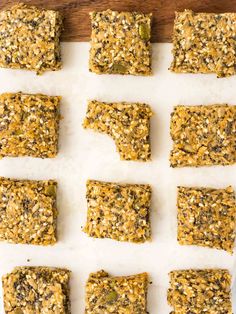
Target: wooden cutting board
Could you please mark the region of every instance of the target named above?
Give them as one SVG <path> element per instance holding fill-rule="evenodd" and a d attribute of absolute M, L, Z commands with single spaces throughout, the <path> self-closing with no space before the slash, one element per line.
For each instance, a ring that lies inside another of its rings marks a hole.
<path fill-rule="evenodd" d="M 174 14 L 175 11 L 182 11 L 185 9 L 191 9 L 197 12 L 214 12 L 218 13 L 223 12 L 236 12 L 236 0 L 89 0 L 23 0 L 23 2 L 51 9 L 56 9 L 62 12 L 65 18 L 64 24 L 65 28 L 62 39 L 64 41 L 89 41 L 90 33 L 90 22 L 88 12 L 96 10 L 104 10 L 109 8 L 114 10 L 123 11 L 138 11 L 147 13 L 152 12 L 153 16 L 152 42 L 171 42 Z M 18 2 L 13 0 L 0 0 L 0 9 L 11 6 L 12 4 Z"/>

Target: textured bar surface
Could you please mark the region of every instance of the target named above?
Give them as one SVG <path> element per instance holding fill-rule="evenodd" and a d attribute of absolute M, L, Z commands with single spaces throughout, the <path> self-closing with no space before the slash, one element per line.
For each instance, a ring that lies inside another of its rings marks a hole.
<path fill-rule="evenodd" d="M 61 98 L 56 96 L 49 96 L 38 94 L 8 93 L 0 94 L 0 157 L 14 157 L 27 156 L 43 158 L 51 158 L 56 156 L 58 151 L 59 122 L 60 118 L 59 107 Z"/>
<path fill-rule="evenodd" d="M 107 10 L 102 12 L 93 12 L 90 14 L 92 27 L 90 55 L 90 62 L 89 60 L 90 71 L 100 74 L 106 73 L 111 74 L 151 75 L 151 46 L 150 42 L 151 32 L 151 14 L 146 14 L 134 12 L 120 12 Z"/>
<path fill-rule="evenodd" d="M 106 271 L 101 271 L 94 273 L 90 274 L 86 287 L 86 307 L 85 314 L 117 313 L 147 314 L 147 301 L 148 279 L 148 274 L 144 273 L 130 276 L 118 277 L 114 277 L 110 276 Z"/>
<path fill-rule="evenodd" d="M 24 69 L 36 71 L 38 75 L 48 70 L 54 71 L 61 68 L 60 37 L 62 25 L 62 17 L 58 11 L 39 9 L 33 6 L 29 6 L 22 3 L 18 3 L 10 8 L 0 12 L 0 67 L 16 69 Z"/>
<path fill-rule="evenodd" d="M 89 236 L 99 238 L 109 238 L 120 241 L 137 242 L 145 242 L 151 238 L 150 214 L 151 192 L 151 187 L 148 185 L 117 184 L 90 180 L 87 183 L 87 201 L 88 205 L 87 222 L 84 230 Z"/>
<path fill-rule="evenodd" d="M 0 178 L 0 239 L 12 243 L 17 243 L 41 245 L 50 245 L 55 243 L 57 239 L 56 234 L 56 221 L 57 217 L 56 200 L 56 194 L 57 184 L 54 180 L 44 181 L 19 180 Z"/>
<path fill-rule="evenodd" d="M 12 272 L 2 277 L 4 296 L 4 306 L 6 314 L 40 314 L 44 313 L 51 314 L 71 314 L 70 303 L 70 296 L 69 298 L 70 291 L 69 287 L 70 271 L 65 269 L 42 267 L 16 267 Z"/>
<path fill-rule="evenodd" d="M 142 103 L 128 103 L 124 102 L 118 103 L 109 103 L 95 101 L 89 101 L 86 117 L 83 124 L 84 128 L 88 128 L 111 136 L 115 142 L 118 151 L 122 160 L 147 161 L 151 159 L 150 130 L 150 120 L 152 113 L 150 106 Z"/>
<path fill-rule="evenodd" d="M 183 12 L 177 12 L 174 25 L 173 44 L 173 61 L 170 69 L 175 72 L 204 73 L 216 73 L 218 77 L 222 77 L 234 75 L 236 72 L 236 52 L 235 48 L 236 44 L 236 13 L 213 14 L 205 13 L 195 13 L 190 10 L 186 10 Z"/>
<path fill-rule="evenodd" d="M 170 162 L 172 167 L 194 166 L 229 165 L 236 163 L 236 106 L 220 105 L 196 106 L 181 106 L 175 106 L 174 111 L 171 115 L 171 121 L 170 132 L 173 142 L 173 146 L 170 157 Z"/>
<path fill-rule="evenodd" d="M 232 254 L 235 240 L 236 222 L 236 207 L 235 194 L 231 186 L 224 189 L 200 188 L 178 187 L 178 198 L 177 202 L 178 210 L 178 242 L 183 245 L 196 245 L 225 250 Z"/>
<path fill-rule="evenodd" d="M 190 270 L 179 270 L 170 272 L 170 288 L 168 292 L 168 297 L 167 297 L 169 305 L 173 307 L 173 314 L 186 314 L 190 313 L 197 314 L 207 313 L 222 314 L 232 314 L 231 293 L 230 289 L 231 283 L 231 276 L 227 270 L 221 269 Z"/>

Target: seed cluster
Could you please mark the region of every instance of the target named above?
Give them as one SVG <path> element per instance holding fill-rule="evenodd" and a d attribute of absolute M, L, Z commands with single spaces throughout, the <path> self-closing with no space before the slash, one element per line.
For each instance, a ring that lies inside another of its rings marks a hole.
<path fill-rule="evenodd" d="M 91 180 L 87 182 L 87 194 L 86 194 L 88 206 L 87 222 L 84 230 L 89 236 L 99 238 L 109 238 L 120 241 L 139 242 L 144 242 L 150 239 L 151 235 L 150 217 L 151 187 L 148 185 L 136 185 L 126 184 L 124 185 Z"/>
<path fill-rule="evenodd" d="M 90 71 L 100 74 L 104 73 L 141 75 L 151 75 L 151 46 L 150 42 L 151 32 L 151 20 L 152 14 L 145 14 L 133 12 L 120 12 L 108 10 L 101 12 L 93 12 L 90 14 L 92 27 L 91 40 L 90 59 L 89 63 Z"/>
<path fill-rule="evenodd" d="M 59 114 L 60 99 L 62 98 L 55 96 L 49 96 L 38 94 L 8 93 L 0 94 L 0 157 L 12 157 L 27 156 L 43 158 L 51 158 L 56 156 L 58 151 L 58 140 L 60 113 Z"/>
<path fill-rule="evenodd" d="M 151 156 L 150 133 L 150 119 L 153 114 L 150 107 L 148 105 L 140 103 L 107 103 L 94 100 L 95 101 L 89 101 L 86 117 L 83 124 L 84 128 L 89 128 L 102 133 L 105 133 L 111 136 L 115 142 L 118 151 L 122 160 L 133 160 L 146 161 L 150 160 Z"/>
<path fill-rule="evenodd" d="M 170 288 L 168 292 L 168 302 L 171 307 L 173 307 L 173 314 L 198 314 L 202 313 L 227 314 L 232 314 L 231 295 L 230 296 L 231 277 L 228 271 L 223 269 L 211 269 L 195 270 L 192 269 L 188 270 L 179 270 L 170 272 Z"/>
<path fill-rule="evenodd" d="M 195 13 L 190 10 L 186 10 L 183 12 L 177 12 L 174 24 L 173 43 L 173 61 L 170 69 L 175 72 L 198 73 L 216 73 L 218 77 L 222 77 L 236 75 L 236 13 L 212 14 L 214 13 Z"/>
<path fill-rule="evenodd" d="M 2 277 L 2 281 L 4 292 L 4 306 L 6 314 L 40 314 L 44 313 L 51 314 L 69 314 L 71 313 L 69 297 L 69 287 L 70 271 L 60 268 L 38 267 L 17 267 L 10 273 Z"/>
<path fill-rule="evenodd" d="M 57 186 L 56 182 L 52 180 L 46 181 L 18 180 L 0 178 L 0 240 L 4 240 L 11 243 L 19 243 L 41 245 L 48 245 L 55 244 L 56 240 L 56 220 L 57 216 L 56 201 L 56 192 Z"/>
<path fill-rule="evenodd" d="M 229 165 L 236 163 L 236 106 L 220 105 L 209 105 L 207 106 L 176 106 L 171 116 L 171 122 L 170 131 L 173 142 L 173 146 L 170 157 L 170 162 L 172 167 L 194 166 Z"/>
<path fill-rule="evenodd" d="M 177 202 L 178 212 L 178 242 L 183 245 L 197 245 L 226 250 L 230 253 L 233 253 L 235 239 L 236 225 L 236 204 L 235 195 L 231 186 L 225 189 L 200 188 L 178 187 L 178 198 Z"/>
<path fill-rule="evenodd" d="M 33 70 L 40 74 L 48 70 L 54 71 L 60 69 L 61 67 L 60 37 L 62 28 L 62 17 L 58 11 L 39 9 L 33 6 L 30 6 L 20 3 L 6 10 L 0 11 L 0 67 L 7 68 Z"/>
<path fill-rule="evenodd" d="M 86 305 L 85 314 L 117 313 L 123 313 L 142 314 L 147 313 L 147 295 L 148 277 L 147 273 L 144 273 L 131 276 L 121 277 L 114 277 L 110 276 L 106 271 L 100 271 L 95 273 L 90 274 L 86 287 Z"/>

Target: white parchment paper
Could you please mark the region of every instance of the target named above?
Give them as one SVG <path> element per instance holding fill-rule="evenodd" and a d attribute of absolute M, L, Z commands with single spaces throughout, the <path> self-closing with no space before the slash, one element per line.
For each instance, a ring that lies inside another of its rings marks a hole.
<path fill-rule="evenodd" d="M 80 314 L 84 312 L 84 292 L 85 283 L 90 272 L 104 269 L 114 275 L 127 275 L 145 271 L 149 272 L 152 283 L 149 288 L 148 301 L 148 309 L 151 314 L 166 314 L 170 312 L 166 299 L 166 293 L 168 286 L 168 272 L 175 269 L 220 267 L 229 269 L 235 278 L 236 258 L 223 251 L 204 248 L 178 245 L 176 239 L 176 185 L 224 187 L 231 184 L 236 191 L 236 166 L 222 167 L 170 169 L 168 159 L 171 143 L 169 132 L 170 114 L 175 104 L 206 104 L 223 103 L 236 104 L 236 77 L 217 79 L 215 75 L 172 74 L 168 70 L 171 60 L 171 44 L 153 44 L 153 59 L 154 75 L 150 77 L 139 77 L 112 75 L 96 75 L 88 72 L 88 61 L 89 43 L 63 43 L 63 70 L 38 76 L 31 72 L 5 69 L 0 69 L 0 92 L 14 92 L 43 93 L 51 95 L 59 95 L 63 96 L 61 110 L 63 118 L 60 127 L 60 153 L 56 159 L 8 158 L 0 160 L 0 176 L 31 179 L 56 179 L 59 184 L 59 193 L 58 200 L 59 216 L 58 221 L 59 241 L 54 247 L 41 247 L 0 243 L 0 276 L 20 265 L 32 265 L 68 267 L 72 271 L 71 290 L 72 314 Z M 86 236 L 81 230 L 86 218 L 85 184 L 87 179 L 95 179 L 126 183 L 150 183 L 153 188 L 152 220 L 153 242 L 139 245 L 118 242 L 106 239 L 93 239 Z M 83 129 L 81 125 L 86 112 L 88 98 L 106 101 L 122 101 L 145 102 L 150 104 L 155 114 L 151 121 L 152 161 L 145 163 L 120 161 L 114 142 L 107 136 Z M 0 313 L 3 313 L 2 296 Z"/>

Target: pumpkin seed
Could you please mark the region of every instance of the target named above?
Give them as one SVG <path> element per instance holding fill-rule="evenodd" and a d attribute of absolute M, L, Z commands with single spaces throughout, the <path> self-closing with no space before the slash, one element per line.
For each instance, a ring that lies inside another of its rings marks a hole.
<path fill-rule="evenodd" d="M 141 25 L 140 23 L 139 30 L 139 34 L 141 38 L 142 39 L 146 41 L 150 39 L 150 28 L 148 24 L 142 23 Z"/>
<path fill-rule="evenodd" d="M 118 296 L 117 292 L 114 290 L 112 291 L 111 291 L 106 295 L 106 299 L 105 297 L 107 303 L 109 303 L 113 302 L 117 300 Z"/>
<path fill-rule="evenodd" d="M 45 190 L 45 194 L 48 196 L 56 196 L 56 186 L 54 185 L 50 185 L 46 187 Z"/>
<path fill-rule="evenodd" d="M 115 73 L 124 74 L 127 70 L 127 68 L 122 64 L 118 63 L 114 63 L 112 67 L 112 72 Z"/>

